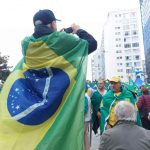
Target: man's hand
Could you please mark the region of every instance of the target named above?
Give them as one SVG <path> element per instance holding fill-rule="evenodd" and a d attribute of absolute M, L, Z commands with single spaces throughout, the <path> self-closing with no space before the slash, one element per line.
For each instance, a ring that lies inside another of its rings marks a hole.
<path fill-rule="evenodd" d="M 97 115 L 97 116 L 100 120 L 101 114 L 98 110 Z"/>
<path fill-rule="evenodd" d="M 148 114 L 148 119 L 150 122 L 150 111 Z"/>
<path fill-rule="evenodd" d="M 77 32 L 80 28 L 80 26 L 75 24 L 74 22 L 71 26 L 73 31 L 72 33 L 74 34 L 78 33 Z"/>

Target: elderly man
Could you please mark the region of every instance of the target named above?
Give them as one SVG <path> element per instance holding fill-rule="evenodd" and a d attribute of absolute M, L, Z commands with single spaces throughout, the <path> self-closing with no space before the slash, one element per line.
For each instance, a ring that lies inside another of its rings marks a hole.
<path fill-rule="evenodd" d="M 114 127 L 105 131 L 102 135 L 101 137 L 100 146 L 99 150 L 150 150 L 150 131 L 136 125 L 136 112 L 137 112 L 134 106 L 134 105 L 129 102 L 123 101 L 121 101 L 115 106 L 115 110 L 114 115 L 115 113 L 115 118 L 116 122 Z"/>
<path fill-rule="evenodd" d="M 104 130 L 109 128 L 113 127 L 115 123 L 114 114 L 114 108 L 116 104 L 120 101 L 128 101 L 135 105 L 136 106 L 135 100 L 131 92 L 126 89 L 122 87 L 121 83 L 121 79 L 119 77 L 115 76 L 110 79 L 110 89 L 104 96 L 102 101 L 100 111 L 101 109 L 101 115 L 100 128 L 101 134 L 102 134 Z M 140 126 L 141 124 L 141 123 L 139 115 L 138 114 L 137 121 Z"/>

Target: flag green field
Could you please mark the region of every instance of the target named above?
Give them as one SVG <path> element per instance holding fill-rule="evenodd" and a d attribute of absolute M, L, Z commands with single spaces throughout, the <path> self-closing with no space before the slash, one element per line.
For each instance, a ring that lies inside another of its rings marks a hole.
<path fill-rule="evenodd" d="M 87 62 L 88 43 L 86 41 L 63 32 L 54 32 L 54 33 L 35 39 L 33 36 L 27 37 L 22 41 L 22 48 L 23 58 L 16 66 L 14 70 L 8 78 L 3 87 L 0 97 L 0 149 L 7 150 L 31 150 L 35 149 L 42 150 L 83 150 L 84 122 L 84 92 Z"/>

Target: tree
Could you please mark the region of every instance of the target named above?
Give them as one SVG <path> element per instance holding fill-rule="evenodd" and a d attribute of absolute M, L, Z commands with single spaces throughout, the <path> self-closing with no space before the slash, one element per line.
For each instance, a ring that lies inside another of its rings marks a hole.
<path fill-rule="evenodd" d="M 3 83 L 7 78 L 11 71 L 10 72 L 10 68 L 13 68 L 7 65 L 9 58 L 10 57 L 6 55 L 2 56 L 1 57 L 1 52 L 0 55 L 0 81 Z"/>

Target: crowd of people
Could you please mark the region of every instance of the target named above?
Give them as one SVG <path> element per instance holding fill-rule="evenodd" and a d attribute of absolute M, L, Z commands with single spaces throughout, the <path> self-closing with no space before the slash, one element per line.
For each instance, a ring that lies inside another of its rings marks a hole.
<path fill-rule="evenodd" d="M 97 89 L 93 89 L 93 93 L 91 96 L 91 105 L 88 106 L 91 108 L 91 117 L 92 115 L 91 124 L 92 124 L 94 133 L 97 134 L 97 130 L 100 129 L 100 150 L 122 150 L 120 149 L 126 150 L 133 149 L 137 150 L 143 149 L 141 150 L 146 150 L 150 149 L 150 130 L 150 115 L 150 94 L 147 87 L 143 85 L 141 87 L 139 90 L 141 91 L 141 96 L 137 96 L 136 91 L 131 91 L 123 84 L 119 76 L 115 76 L 109 79 L 109 83 L 105 84 L 105 80 L 100 79 L 97 83 Z M 85 150 L 88 150 L 85 145 Z M 91 88 L 89 85 L 89 89 Z"/>
<path fill-rule="evenodd" d="M 31 36 L 24 39 L 22 45 L 23 58 L 16 67 L 4 85 L 1 93 L 0 106 L 0 110 L 1 114 L 0 119 L 0 145 L 0 149 L 5 149 L 8 144 L 10 149 L 24 149 L 26 145 L 30 142 L 28 149 L 39 149 L 47 146 L 43 149 L 64 150 L 90 150 L 89 133 L 89 125 L 95 134 L 100 133 L 100 143 L 99 150 L 150 150 L 150 97 L 148 89 L 144 86 L 141 87 L 141 97 L 137 96 L 134 91 L 129 90 L 122 82 L 119 76 L 115 76 L 108 80 L 100 79 L 94 87 L 90 87 L 88 83 L 85 83 L 86 74 L 87 56 L 97 49 L 97 42 L 93 36 L 76 24 L 72 24 L 70 28 L 64 28 L 57 32 L 57 25 L 55 15 L 51 10 L 46 9 L 40 10 L 33 16 L 34 32 Z M 74 121 L 82 120 L 84 115 L 84 144 L 79 144 L 82 139 L 83 131 L 82 133 L 83 124 L 79 122 L 76 127 Z M 80 107 L 81 100 L 82 96 L 84 101 L 84 113 L 76 108 L 82 108 Z M 31 141 L 25 134 L 33 132 L 36 136 Z M 76 131 L 81 131 L 79 134 L 79 142 L 73 137 L 78 134 Z M 9 142 L 2 137 L 11 136 Z M 68 131 L 62 134 L 61 129 L 64 128 Z M 29 127 L 36 126 L 37 131 Z M 68 141 L 60 140 L 64 138 L 70 139 Z M 76 130 L 73 136 L 72 133 L 74 128 Z M 12 128 L 10 136 L 7 131 L 9 131 Z M 42 138 L 47 141 L 43 144 Z M 58 118 L 61 122 L 53 120 Z M 6 108 L 4 108 L 8 99 L 8 102 Z M 57 125 L 57 131 L 53 130 Z M 15 111 L 13 109 L 16 102 Z M 84 86 L 83 84 L 85 84 L 85 90 L 83 90 Z M 77 93 L 69 94 L 76 91 Z M 14 130 L 15 125 L 17 125 L 14 132 Z M 19 78 L 15 79 L 17 75 Z M 19 132 L 25 130 L 26 132 Z M 74 145 L 72 146 L 69 142 L 70 142 Z M 5 94 L 11 94 L 8 96 Z M 14 100 L 18 98 L 18 101 Z M 64 118 L 68 116 L 66 120 Z M 72 119 L 73 117 L 77 119 Z M 70 124 L 70 119 L 72 120 Z"/>

